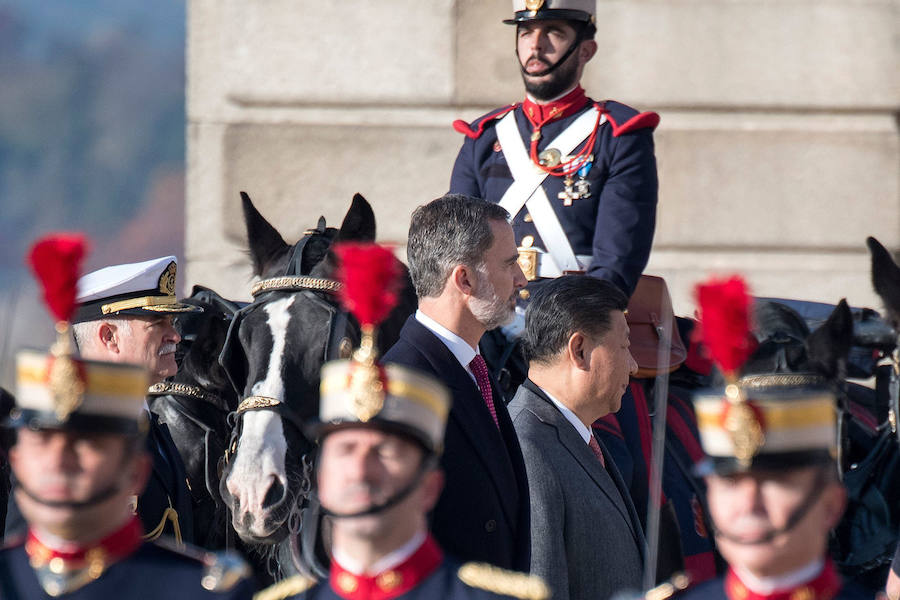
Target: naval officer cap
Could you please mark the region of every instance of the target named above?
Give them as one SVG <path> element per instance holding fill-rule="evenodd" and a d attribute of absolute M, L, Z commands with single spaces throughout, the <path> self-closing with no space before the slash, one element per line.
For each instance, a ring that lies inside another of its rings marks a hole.
<path fill-rule="evenodd" d="M 76 307 L 76 286 L 80 264 L 87 247 L 87 240 L 79 234 L 54 234 L 37 241 L 30 251 L 28 260 L 42 286 L 44 300 L 56 320 L 57 339 L 48 353 L 40 350 L 23 350 L 16 355 L 16 386 L 15 405 L 11 411 L 7 424 L 13 427 L 22 427 L 131 435 L 146 432 L 147 419 L 143 404 L 150 376 L 142 366 L 84 360 L 75 353 L 71 341 L 69 324 Z"/>
<path fill-rule="evenodd" d="M 539 20 L 566 20 L 590 23 L 595 22 L 596 0 L 513 0 L 514 18 L 502 21 L 506 24 L 516 24 L 524 22 Z"/>
<path fill-rule="evenodd" d="M 175 256 L 167 256 L 141 262 L 110 266 L 84 275 L 78 282 L 77 302 L 79 306 L 73 319 L 75 323 L 98 320 L 106 316 L 128 315 L 143 316 L 157 316 L 174 313 L 199 312 L 201 308 L 177 302 L 175 294 L 177 265 Z"/>

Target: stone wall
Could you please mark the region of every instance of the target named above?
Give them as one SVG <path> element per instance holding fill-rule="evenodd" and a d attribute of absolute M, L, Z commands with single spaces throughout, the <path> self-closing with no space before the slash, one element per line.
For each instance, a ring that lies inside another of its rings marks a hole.
<path fill-rule="evenodd" d="M 584 86 L 594 98 L 613 98 L 663 115 L 656 135 L 660 182 L 659 222 L 648 272 L 667 277 L 679 314 L 693 311 L 690 288 L 709 272 L 744 272 L 757 294 L 878 305 L 869 283 L 865 237 L 873 234 L 894 250 L 900 246 L 900 44 L 900 0 L 598 0 L 598 53 L 585 72 Z M 190 0 L 188 8 L 188 168 L 186 254 L 186 282 L 207 284 L 229 297 L 247 299 L 250 281 L 238 192 L 244 189 L 290 242 L 322 215 L 337 225 L 355 191 L 361 192 L 375 206 L 380 240 L 402 246 L 412 208 L 446 192 L 451 168 L 462 138 L 449 127 L 454 118 L 471 119 L 496 106 L 521 99 L 522 91 L 513 51 L 513 29 L 500 23 L 511 12 L 509 0 L 343 0 L 338 3 L 303 0 Z"/>

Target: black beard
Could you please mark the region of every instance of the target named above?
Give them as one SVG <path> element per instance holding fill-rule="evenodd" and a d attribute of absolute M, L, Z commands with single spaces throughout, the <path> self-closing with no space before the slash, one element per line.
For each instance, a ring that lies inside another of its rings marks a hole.
<path fill-rule="evenodd" d="M 524 85 L 526 92 L 536 100 L 543 101 L 548 101 L 559 96 L 567 90 L 574 87 L 577 83 L 577 72 L 578 64 L 574 54 L 558 67 L 549 75 L 549 79 L 544 80 L 540 83 L 532 81 L 526 73 L 522 73 Z"/>

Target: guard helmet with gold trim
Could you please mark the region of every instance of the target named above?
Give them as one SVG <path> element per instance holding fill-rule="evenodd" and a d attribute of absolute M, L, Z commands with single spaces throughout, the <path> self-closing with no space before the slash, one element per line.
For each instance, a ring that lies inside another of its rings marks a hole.
<path fill-rule="evenodd" d="M 176 294 L 177 261 L 173 255 L 136 263 L 131 263 L 109 266 L 87 274 L 79 279 L 76 300 L 79 305 L 71 322 L 76 323 L 99 320 L 106 316 L 129 315 L 157 316 L 173 313 L 198 312 L 202 310 L 198 307 L 177 302 Z"/>
<path fill-rule="evenodd" d="M 56 355 L 32 350 L 18 352 L 16 364 L 17 372 L 16 402 L 9 418 L 9 424 L 14 427 L 28 427 L 34 429 L 59 429 L 98 433 L 117 433 L 125 435 L 135 435 L 147 431 L 147 417 L 144 405 L 149 376 L 144 368 L 134 365 L 85 360 L 71 354 Z"/>
<path fill-rule="evenodd" d="M 595 23 L 596 0 L 513 0 L 514 18 L 502 21 L 506 24 L 516 24 L 528 21 L 541 20 L 565 20 L 589 23 Z"/>
<path fill-rule="evenodd" d="M 442 453 L 445 428 L 450 406 L 450 396 L 446 388 L 434 378 L 401 365 L 372 363 L 351 359 L 330 362 L 323 367 L 320 391 L 320 420 L 314 427 L 314 432 L 321 437 L 336 429 L 350 427 L 371 427 L 411 437 L 433 454 Z"/>
<path fill-rule="evenodd" d="M 837 452 L 835 394 L 824 379 L 817 375 L 806 373 L 776 373 L 744 376 L 724 389 L 699 394 L 694 401 L 702 446 L 711 463 L 712 470 L 721 475 L 756 470 L 786 470 L 833 463 Z"/>

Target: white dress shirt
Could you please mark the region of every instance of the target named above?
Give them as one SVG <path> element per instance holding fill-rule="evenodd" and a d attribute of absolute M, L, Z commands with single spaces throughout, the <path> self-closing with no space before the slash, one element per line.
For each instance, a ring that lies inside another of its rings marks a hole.
<path fill-rule="evenodd" d="M 540 388 L 563 415 L 572 425 L 583 439 L 586 444 L 589 444 L 592 436 L 591 429 L 580 420 L 575 413 L 563 404 L 551 394 L 543 388 Z"/>
<path fill-rule="evenodd" d="M 415 319 L 437 336 L 451 352 L 477 385 L 477 379 L 470 369 L 469 364 L 479 352 L 477 348 L 474 348 L 459 336 L 440 324 L 420 310 L 416 310 Z"/>

